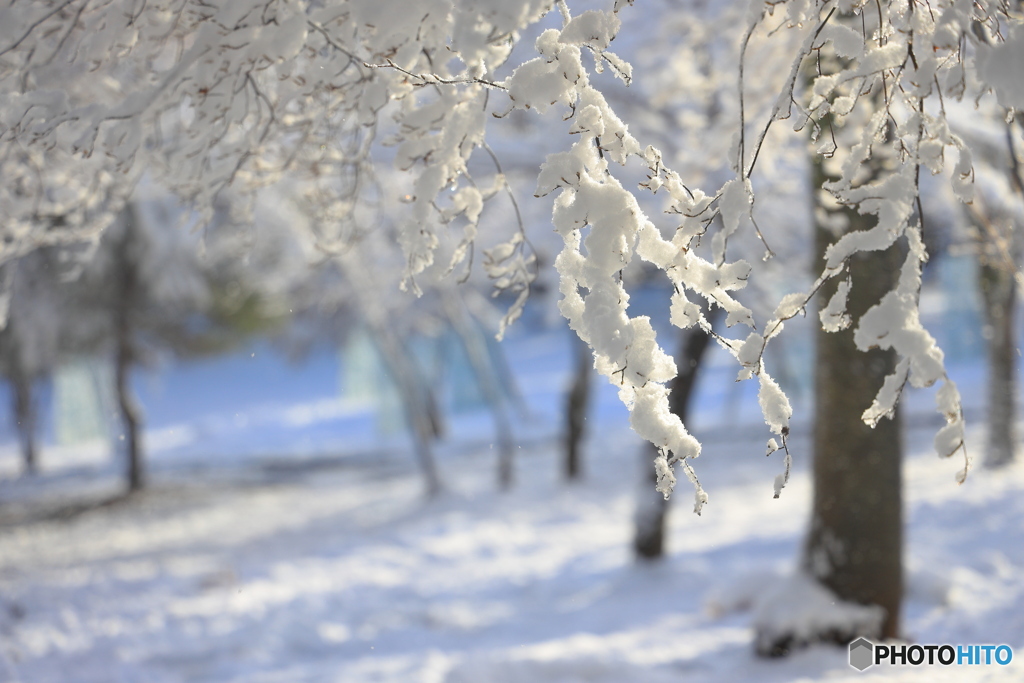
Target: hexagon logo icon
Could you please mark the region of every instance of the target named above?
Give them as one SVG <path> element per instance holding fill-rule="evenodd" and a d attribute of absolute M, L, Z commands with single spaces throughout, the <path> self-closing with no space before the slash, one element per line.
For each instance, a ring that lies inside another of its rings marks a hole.
<path fill-rule="evenodd" d="M 873 665 L 873 644 L 865 638 L 860 637 L 849 644 L 849 664 L 859 671 L 863 671 Z"/>

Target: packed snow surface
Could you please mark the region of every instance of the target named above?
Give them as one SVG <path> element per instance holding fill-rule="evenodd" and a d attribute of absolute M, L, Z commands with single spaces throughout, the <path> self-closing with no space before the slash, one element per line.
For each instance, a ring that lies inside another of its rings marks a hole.
<path fill-rule="evenodd" d="M 324 397 L 304 403 L 279 386 L 277 421 L 252 408 L 241 431 L 256 434 L 250 442 L 176 414 L 194 432 L 153 450 L 151 489 L 136 498 L 120 499 L 117 469 L 89 449 L 48 448 L 42 476 L 0 479 L 0 681 L 26 683 L 382 682 L 411 683 L 661 683 L 667 681 L 927 681 L 1024 680 L 1024 463 L 994 472 L 977 467 L 962 487 L 953 482 L 954 466 L 931 451 L 930 393 L 915 390 L 909 398 L 906 476 L 908 589 L 903 629 L 910 642 L 1008 644 L 1016 651 L 1011 666 L 872 668 L 861 674 L 848 666 L 844 649 L 818 645 L 779 661 L 753 655 L 753 617 L 793 572 L 809 510 L 807 426 L 798 407 L 790 443 L 795 459 L 792 479 L 778 499 L 772 499 L 779 454 L 765 458 L 766 429 L 757 408 L 757 384 L 748 382 L 731 410 L 729 396 L 715 396 L 712 378 L 699 392 L 693 433 L 704 442 L 701 480 L 711 499 L 699 518 L 683 500 L 670 516 L 669 555 L 663 562 L 638 566 L 630 556 L 631 522 L 642 448 L 612 390 L 600 389 L 585 457 L 586 479 L 570 486 L 559 481 L 557 403 L 565 377 L 567 337 L 513 341 L 509 356 L 534 414 L 520 421 L 517 488 L 499 495 L 486 411 L 454 419 L 450 435 L 437 448 L 447 491 L 435 500 L 423 500 L 421 480 L 400 436 L 338 444 L 355 423 Z M 968 398 L 979 396 L 976 366 L 960 381 Z M 732 374 L 728 359 L 713 357 L 708 377 Z M 321 444 L 287 445 L 301 433 Z M 968 433 L 976 458 L 983 434 Z M 168 428 L 157 425 L 149 435 L 155 445 Z M 254 448 L 258 438 L 271 443 L 271 453 Z M 13 445 L 0 458 L 13 467 Z"/>

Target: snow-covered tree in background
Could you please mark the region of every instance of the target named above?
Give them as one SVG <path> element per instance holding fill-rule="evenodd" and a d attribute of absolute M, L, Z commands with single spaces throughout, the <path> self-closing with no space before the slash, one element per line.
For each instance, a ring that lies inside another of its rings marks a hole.
<path fill-rule="evenodd" d="M 965 217 L 972 233 L 967 239 L 977 253 L 979 285 L 985 316 L 984 335 L 988 349 L 988 409 L 985 415 L 988 429 L 985 464 L 999 467 L 1014 460 L 1017 448 L 1016 419 L 1016 388 L 1017 348 L 1015 314 L 1021 277 L 1019 270 L 1021 250 L 1019 226 L 1024 225 L 1024 177 L 1021 170 L 1022 128 L 1019 116 L 990 100 L 981 107 L 964 111 L 962 106 L 954 113 L 952 125 L 976 153 L 977 192 L 974 201 L 959 212 Z"/>
<path fill-rule="evenodd" d="M 132 201 L 123 211 L 121 216 L 102 235 L 96 252 L 85 266 L 78 285 L 69 296 L 64 317 L 86 331 L 79 334 L 80 352 L 90 350 L 112 358 L 118 418 L 116 445 L 120 456 L 124 459 L 128 491 L 140 490 L 145 484 L 144 448 L 142 441 L 143 412 L 131 386 L 131 373 L 156 346 L 172 346 L 189 337 L 197 312 L 208 306 L 210 292 L 200 270 L 196 241 L 185 231 L 163 231 L 164 222 L 147 214 L 159 208 L 159 204 Z"/>
<path fill-rule="evenodd" d="M 320 219 L 318 241 L 327 252 L 358 252 L 358 234 L 378 228 L 363 202 L 384 200 L 390 188 L 371 182 L 378 129 L 400 168 L 412 170 L 412 180 L 400 195 L 408 209 L 397 231 L 406 266 L 401 285 L 417 293 L 422 279 L 481 263 L 498 287 L 517 294 L 505 324 L 520 312 L 536 267 L 521 227 L 513 226 L 475 261 L 484 204 L 507 189 L 500 166 L 470 174 L 470 158 L 489 154 L 485 136 L 492 117 L 520 109 L 561 111 L 568 150 L 553 152 L 537 175 L 536 195 L 554 194 L 553 223 L 565 246 L 556 260 L 562 315 L 593 352 L 596 369 L 618 387 L 634 430 L 657 448 L 657 489 L 667 496 L 674 490 L 676 466 L 693 483 L 697 513 L 709 501 L 691 464 L 701 447 L 670 408 L 667 384 L 678 372 L 645 316 L 630 317 L 625 269 L 639 257 L 672 283 L 671 322 L 682 329 L 701 328 L 737 359 L 740 380 L 756 379 L 772 450 L 785 454 L 775 494 L 788 482 L 790 402 L 766 368 L 765 349 L 829 281 L 839 282 L 819 318 L 826 332 L 851 328 L 857 350 L 891 350 L 896 365 L 861 418 L 871 426 L 891 416 L 905 385 L 938 386 L 937 404 L 945 423 L 934 442 L 940 456 L 965 452 L 959 482 L 968 469 L 958 391 L 945 372 L 942 353 L 920 323 L 917 302 L 925 260 L 919 193 L 920 174 L 940 172 L 952 157 L 952 185 L 960 200 L 971 201 L 974 173 L 970 148 L 948 126 L 946 103 L 992 90 L 1002 107 L 1024 108 L 1018 69 L 1024 58 L 1024 33 L 1019 8 L 991 0 L 753 1 L 738 28 L 738 70 L 733 143 L 723 154 L 729 176 L 703 189 L 672 168 L 672 159 L 628 130 L 593 74 L 608 70 L 628 84 L 633 68 L 610 49 L 624 13 L 645 11 L 620 0 L 608 8 L 574 14 L 568 5 L 535 0 L 426 0 L 413 11 L 401 0 L 193 2 L 189 0 L 131 0 L 94 5 L 85 0 L 13 1 L 0 10 L 0 163 L 22 181 L 4 196 L 5 259 L 55 240 L 93 236 L 120 210 L 129 189 L 143 171 L 209 216 L 227 187 L 247 198 L 286 175 L 301 179 Z M 812 131 L 823 156 L 845 147 L 835 179 L 824 185 L 837 202 L 865 218 L 870 227 L 846 233 L 824 250 L 824 266 L 809 289 L 784 296 L 770 315 L 760 316 L 736 296 L 756 271 L 729 244 L 741 240 L 770 255 L 771 233 L 786 227 L 761 225 L 755 204 L 766 136 L 783 122 Z M 903 251 L 896 286 L 864 311 L 847 312 L 854 258 L 895 248 Z M 769 112 L 748 110 L 748 53 L 771 44 L 782 45 L 784 82 Z M 534 44 L 539 55 L 517 66 L 507 78 L 500 72 L 521 30 L 542 20 L 550 22 Z M 663 197 L 665 217 L 655 220 L 621 179 L 620 165 L 647 170 L 638 192 Z M 803 92 L 803 75 L 825 46 L 844 61 L 840 70 L 818 72 Z M 695 298 L 725 311 L 725 326 L 743 330 L 729 337 L 714 332 Z M 55 177 L 34 182 L 29 163 L 50 169 L 46 159 L 58 160 L 70 186 Z M 48 215 L 76 216 L 59 226 Z M 879 173 L 862 173 L 880 158 Z M 463 229 L 453 240 L 445 226 Z M 845 129 L 835 137 L 829 120 Z"/>
<path fill-rule="evenodd" d="M 48 245 L 6 265 L 14 271 L 13 298 L 7 328 L 0 335 L 9 344 L 20 343 L 4 355 L 10 364 L 22 358 L 21 365 L 39 372 L 55 370 L 58 365 L 94 355 L 110 361 L 113 370 L 111 394 L 116 401 L 113 431 L 116 456 L 124 462 L 128 489 L 133 492 L 145 486 L 145 450 L 142 438 L 144 411 L 134 395 L 131 376 L 137 367 L 154 363 L 166 355 L 205 355 L 230 349 L 252 333 L 265 330 L 282 317 L 274 302 L 295 283 L 288 281 L 288 245 L 267 229 L 267 221 L 243 228 L 231 224 L 226 207 L 218 207 L 217 220 L 201 234 L 182 229 L 167 229 L 187 217 L 169 196 L 148 185 L 137 187 L 132 200 L 85 254 Z"/>
<path fill-rule="evenodd" d="M 0 331 L 0 371 L 11 384 L 14 416 L 21 446 L 24 469 L 27 473 L 35 473 L 38 467 L 37 431 L 38 427 L 37 382 L 55 370 L 61 345 L 62 332 L 59 312 L 62 306 L 62 290 L 60 286 L 60 273 L 68 268 L 61 266 L 59 256 L 53 248 L 40 248 L 3 267 L 3 277 L 9 279 L 6 317 L 9 323 Z"/>

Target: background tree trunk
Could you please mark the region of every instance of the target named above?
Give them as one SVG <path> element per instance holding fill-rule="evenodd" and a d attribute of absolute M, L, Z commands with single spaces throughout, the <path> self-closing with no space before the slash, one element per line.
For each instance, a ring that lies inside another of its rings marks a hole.
<path fill-rule="evenodd" d="M 434 395 L 405 345 L 388 320 L 386 309 L 375 300 L 373 292 L 376 285 L 374 275 L 358 258 L 348 255 L 337 259 L 338 270 L 356 294 L 352 300 L 380 357 L 398 392 L 404 418 L 412 441 L 414 456 L 423 474 L 426 497 L 435 498 L 443 489 L 431 444 L 432 440 L 443 432 L 443 421 Z"/>
<path fill-rule="evenodd" d="M 123 430 L 124 453 L 127 459 L 127 479 L 129 492 L 140 491 L 145 485 L 144 465 L 139 435 L 141 419 L 141 411 L 130 385 L 130 373 L 132 362 L 132 354 L 128 328 L 119 326 L 115 359 L 115 385 Z"/>
<path fill-rule="evenodd" d="M 563 467 L 563 475 L 566 481 L 578 480 L 582 475 L 582 442 L 586 433 L 586 421 L 589 403 L 591 376 L 593 372 L 593 357 L 589 346 L 578 337 L 574 332 L 570 332 L 570 342 L 572 347 L 573 367 L 572 384 L 566 400 L 566 417 L 567 427 L 565 437 Z"/>
<path fill-rule="evenodd" d="M 1014 328 L 1014 311 L 1016 303 L 1016 287 L 1015 274 L 1005 265 L 983 256 L 979 268 L 979 275 L 984 304 L 987 329 L 988 383 L 988 439 L 985 464 L 991 467 L 1002 466 L 1014 461 L 1016 445 L 1016 348 Z"/>
<path fill-rule="evenodd" d="M 495 437 L 498 443 L 499 456 L 498 463 L 498 485 L 500 490 L 505 491 L 511 489 L 514 483 L 514 440 L 504 392 L 501 388 L 501 378 L 489 354 L 481 332 L 476 326 L 459 293 L 451 289 L 446 289 L 443 293 L 443 302 L 448 319 L 460 340 L 472 368 L 485 401 L 489 406 L 495 425 Z"/>
<path fill-rule="evenodd" d="M 140 279 L 137 261 L 131 252 L 136 235 L 136 214 L 133 206 L 129 204 L 123 212 L 124 228 L 115 254 L 117 294 L 114 313 L 115 335 L 115 386 L 123 432 L 120 436 L 126 457 L 128 492 L 140 491 L 145 484 L 144 466 L 140 440 L 141 410 L 130 385 L 130 370 L 135 361 L 133 337 L 133 321 L 134 309 L 137 304 Z"/>
<path fill-rule="evenodd" d="M 32 381 L 25 373 L 15 370 L 10 378 L 13 390 L 14 411 L 22 454 L 25 474 L 35 474 L 38 470 L 36 439 L 36 407 L 33 394 Z"/>
<path fill-rule="evenodd" d="M 432 393 L 423 381 L 410 353 L 396 337 L 391 328 L 363 310 L 367 328 L 379 351 L 385 366 L 399 392 L 404 417 L 412 438 L 414 454 L 423 475 L 427 498 L 436 497 L 443 490 L 433 452 L 430 443 L 439 430 L 440 421 L 435 400 Z"/>
<path fill-rule="evenodd" d="M 635 530 L 633 546 L 636 558 L 640 560 L 653 560 L 663 557 L 665 550 L 665 530 L 670 501 L 656 490 L 657 479 L 653 463 L 658 454 L 657 450 L 651 443 L 645 443 L 641 450 L 642 466 L 645 472 L 638 494 L 635 516 Z M 680 332 L 680 347 L 676 357 L 678 373 L 670 384 L 669 407 L 686 425 L 688 421 L 688 410 L 699 370 L 711 340 L 711 335 L 698 327 Z M 713 326 L 721 315 L 721 309 L 716 308 L 708 317 Z"/>

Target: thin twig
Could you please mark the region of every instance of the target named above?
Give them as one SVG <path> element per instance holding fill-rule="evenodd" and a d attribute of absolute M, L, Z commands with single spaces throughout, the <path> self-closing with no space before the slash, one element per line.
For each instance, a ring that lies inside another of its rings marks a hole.
<path fill-rule="evenodd" d="M 412 84 L 417 86 L 438 85 L 457 85 L 478 84 L 490 88 L 508 91 L 507 86 L 485 79 L 472 77 L 444 78 L 432 73 L 419 74 L 411 72 L 395 64 L 391 59 L 387 59 L 387 64 L 361 63 L 364 67 L 372 69 L 381 69 L 392 68 L 412 78 L 418 79 L 422 83 Z"/>

